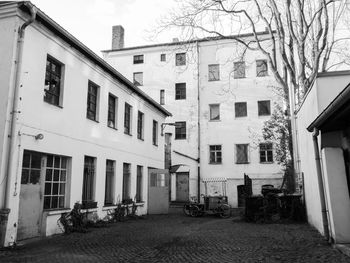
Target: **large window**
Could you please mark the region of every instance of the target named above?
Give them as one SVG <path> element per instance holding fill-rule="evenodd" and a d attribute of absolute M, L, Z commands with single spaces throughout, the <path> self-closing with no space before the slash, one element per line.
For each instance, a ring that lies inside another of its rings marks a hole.
<path fill-rule="evenodd" d="M 98 90 L 99 87 L 95 84 L 93 82 L 89 81 L 88 86 L 87 105 L 87 118 L 95 121 L 97 120 L 97 116 Z"/>
<path fill-rule="evenodd" d="M 105 198 L 104 205 L 111 205 L 113 204 L 114 194 L 114 178 L 115 170 L 114 172 L 115 162 L 111 160 L 106 160 L 106 169 L 105 188 Z"/>
<path fill-rule="evenodd" d="M 245 78 L 245 62 L 235 62 L 234 65 L 234 78 L 237 79 L 241 78 Z"/>
<path fill-rule="evenodd" d="M 260 155 L 260 162 L 263 163 L 269 163 L 273 162 L 273 150 L 272 143 L 261 143 L 260 145 L 259 143 Z"/>
<path fill-rule="evenodd" d="M 177 53 L 176 56 L 176 66 L 186 65 L 186 53 Z"/>
<path fill-rule="evenodd" d="M 186 83 L 176 83 L 175 86 L 175 100 L 182 100 L 186 99 Z"/>
<path fill-rule="evenodd" d="M 117 108 L 117 98 L 110 94 L 109 93 L 108 102 L 108 116 L 107 125 L 112 128 L 117 128 L 116 114 Z"/>
<path fill-rule="evenodd" d="M 259 77 L 263 77 L 268 75 L 268 65 L 266 60 L 257 60 L 256 63 L 256 76 Z"/>
<path fill-rule="evenodd" d="M 247 164 L 249 162 L 248 157 L 248 144 L 236 144 L 236 163 L 239 164 Z"/>
<path fill-rule="evenodd" d="M 186 139 L 186 122 L 175 122 L 175 139 L 177 140 Z"/>
<path fill-rule="evenodd" d="M 210 145 L 209 148 L 209 163 L 212 164 L 221 164 L 222 162 L 222 146 L 220 145 Z"/>
<path fill-rule="evenodd" d="M 84 161 L 84 166 L 83 183 L 82 200 L 83 204 L 85 202 L 89 202 L 94 201 L 95 173 L 95 158 L 93 157 L 85 156 Z"/>
<path fill-rule="evenodd" d="M 137 55 L 133 56 L 133 64 L 142 64 L 144 61 L 144 55 Z"/>
<path fill-rule="evenodd" d="M 62 67 L 63 69 L 62 63 L 61 63 L 49 56 L 47 57 L 46 66 L 45 82 L 44 95 L 44 101 L 51 104 L 58 106 L 60 103 L 60 99 L 62 84 Z"/>
<path fill-rule="evenodd" d="M 142 198 L 143 192 L 143 174 L 143 166 L 138 165 L 137 168 L 137 173 L 136 190 L 136 202 L 142 202 L 143 200 L 143 196 Z"/>
<path fill-rule="evenodd" d="M 143 72 L 136 72 L 134 73 L 133 74 L 133 83 L 138 86 L 142 86 L 143 84 Z"/>
<path fill-rule="evenodd" d="M 247 103 L 245 102 L 238 102 L 236 103 L 235 104 L 235 117 L 246 117 L 247 115 Z"/>
<path fill-rule="evenodd" d="M 124 133 L 130 135 L 131 135 L 131 128 L 132 118 L 132 106 L 127 103 L 125 103 L 124 116 Z"/>
<path fill-rule="evenodd" d="M 211 104 L 210 106 L 209 104 L 210 112 L 210 120 L 220 120 L 220 104 Z"/>
<path fill-rule="evenodd" d="M 258 116 L 269 116 L 271 114 L 270 107 L 270 101 L 268 100 L 264 100 L 266 101 L 258 101 Z"/>
<path fill-rule="evenodd" d="M 158 144 L 158 122 L 154 120 L 153 121 L 152 137 L 152 139 L 153 145 L 157 146 Z"/>
<path fill-rule="evenodd" d="M 140 111 L 138 111 L 138 115 L 137 128 L 137 138 L 141 140 L 145 139 L 144 138 L 144 113 L 143 113 Z"/>
<path fill-rule="evenodd" d="M 122 202 L 125 202 L 126 200 L 131 198 L 130 188 L 131 170 L 131 164 L 129 163 L 123 163 L 123 181 L 122 198 Z"/>
<path fill-rule="evenodd" d="M 211 65 L 208 65 L 208 80 L 211 81 L 216 81 L 220 80 L 220 71 L 219 64 L 215 64 Z"/>

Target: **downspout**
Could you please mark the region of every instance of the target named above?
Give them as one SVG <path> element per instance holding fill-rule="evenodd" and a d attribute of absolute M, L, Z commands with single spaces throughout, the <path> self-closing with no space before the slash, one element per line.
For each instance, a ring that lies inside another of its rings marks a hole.
<path fill-rule="evenodd" d="M 321 206 L 322 215 L 323 227 L 325 238 L 328 242 L 330 237 L 329 232 L 329 227 L 327 215 L 326 203 L 324 189 L 323 178 L 321 166 L 321 161 L 319 149 L 317 136 L 319 135 L 319 130 L 316 128 L 314 128 L 312 133 L 313 139 L 315 158 L 316 166 L 318 181 Z"/>
<path fill-rule="evenodd" d="M 31 4 L 29 2 L 25 2 L 25 4 L 29 9 L 31 16 L 25 23 L 20 26 L 18 31 L 17 50 L 15 65 L 15 75 L 12 106 L 10 128 L 10 132 L 8 136 L 8 145 L 6 168 L 5 172 L 6 180 L 5 191 L 3 208 L 10 208 L 10 185 L 12 169 L 12 165 L 15 146 L 16 126 L 16 122 L 18 111 L 18 95 L 20 86 L 21 76 L 22 60 L 24 41 L 25 33 L 25 29 L 35 20 L 37 11 L 35 7 Z"/>
<path fill-rule="evenodd" d="M 199 67 L 200 69 L 200 64 L 199 59 L 200 61 L 199 52 L 199 43 L 200 42 L 196 41 L 197 62 L 197 103 L 198 113 L 197 117 L 198 121 L 197 120 L 198 130 L 198 156 L 197 181 L 197 199 L 199 203 L 200 201 L 200 182 L 201 178 L 200 174 L 200 170 L 201 164 L 200 166 L 201 158 L 200 160 L 201 140 L 200 121 L 200 115 L 201 117 L 200 110 L 200 74 Z"/>

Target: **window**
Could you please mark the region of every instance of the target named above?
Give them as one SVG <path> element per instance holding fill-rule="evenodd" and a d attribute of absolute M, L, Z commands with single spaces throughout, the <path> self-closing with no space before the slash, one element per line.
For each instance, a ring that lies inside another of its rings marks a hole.
<path fill-rule="evenodd" d="M 122 198 L 122 202 L 125 202 L 126 200 L 131 198 L 130 191 L 130 186 L 131 168 L 131 164 L 129 163 L 123 163 L 123 181 Z"/>
<path fill-rule="evenodd" d="M 186 83 L 176 83 L 175 86 L 175 100 L 182 100 L 186 99 Z"/>
<path fill-rule="evenodd" d="M 160 90 L 160 103 L 161 105 L 165 105 L 165 90 Z"/>
<path fill-rule="evenodd" d="M 65 207 L 65 199 L 67 176 L 67 158 L 65 157 L 51 155 L 47 155 L 46 160 L 45 184 L 44 195 L 44 209 L 56 209 Z"/>
<path fill-rule="evenodd" d="M 107 123 L 108 127 L 115 128 L 117 127 L 116 117 L 117 103 L 117 98 L 110 94 L 109 93 L 108 102 L 108 118 Z"/>
<path fill-rule="evenodd" d="M 245 164 L 249 163 L 248 158 L 248 144 L 236 144 L 236 163 L 239 164 Z"/>
<path fill-rule="evenodd" d="M 133 74 L 133 83 L 138 86 L 142 86 L 143 84 L 143 72 L 136 72 L 134 73 Z"/>
<path fill-rule="evenodd" d="M 160 59 L 160 61 L 165 62 L 166 60 L 166 54 L 161 54 Z"/>
<path fill-rule="evenodd" d="M 44 101 L 51 104 L 58 106 L 60 104 L 60 100 L 62 75 L 62 67 L 63 67 L 61 63 L 51 57 L 47 56 L 46 67 L 45 81 L 44 96 Z"/>
<path fill-rule="evenodd" d="M 234 65 L 234 78 L 236 79 L 241 78 L 245 78 L 245 62 L 235 62 Z"/>
<path fill-rule="evenodd" d="M 246 117 L 247 115 L 247 103 L 245 102 L 238 102 L 236 103 L 235 104 L 235 117 Z"/>
<path fill-rule="evenodd" d="M 130 135 L 131 135 L 131 124 L 132 110 L 132 106 L 128 105 L 130 104 L 125 103 L 124 118 L 124 133 Z"/>
<path fill-rule="evenodd" d="M 94 200 L 94 189 L 95 181 L 94 183 L 95 177 L 95 158 L 93 157 L 85 156 L 84 161 L 84 167 L 83 182 L 82 201 L 83 202 L 90 202 Z"/>
<path fill-rule="evenodd" d="M 186 65 L 186 53 L 177 53 L 176 56 L 176 66 Z"/>
<path fill-rule="evenodd" d="M 93 82 L 89 81 L 88 86 L 87 106 L 87 118 L 92 120 L 97 121 L 97 107 L 98 89 L 99 87 L 95 84 Z"/>
<path fill-rule="evenodd" d="M 26 151 L 26 149 L 23 154 L 22 170 L 21 183 L 22 184 L 40 184 L 41 164 L 41 159 L 42 157 L 40 153 Z"/>
<path fill-rule="evenodd" d="M 186 122 L 175 122 L 175 139 L 177 140 L 182 139 L 186 139 Z"/>
<path fill-rule="evenodd" d="M 261 143 L 260 145 L 259 143 L 260 153 L 260 162 L 263 163 L 269 163 L 273 162 L 273 152 L 272 143 Z"/>
<path fill-rule="evenodd" d="M 153 121 L 152 137 L 152 139 L 153 145 L 157 146 L 158 144 L 158 122 L 154 120 Z"/>
<path fill-rule="evenodd" d="M 215 64 L 211 65 L 208 65 L 208 80 L 211 81 L 216 81 L 220 80 L 220 77 L 219 64 Z"/>
<path fill-rule="evenodd" d="M 137 138 L 141 140 L 145 139 L 144 138 L 144 113 L 143 113 L 140 111 L 138 111 L 138 115 L 137 128 Z"/>
<path fill-rule="evenodd" d="M 210 120 L 220 120 L 220 105 L 218 104 L 211 104 L 210 106 L 209 104 L 210 110 Z"/>
<path fill-rule="evenodd" d="M 268 100 L 264 101 L 258 101 L 258 116 L 267 116 L 271 114 L 270 109 L 270 101 Z"/>
<path fill-rule="evenodd" d="M 256 63 L 256 76 L 259 77 L 263 77 L 268 75 L 268 65 L 266 60 L 257 60 Z"/>
<path fill-rule="evenodd" d="M 106 160 L 106 169 L 105 188 L 105 198 L 104 205 L 111 205 L 113 204 L 114 194 L 114 173 L 115 162 L 111 160 Z"/>
<path fill-rule="evenodd" d="M 133 64 L 142 64 L 144 61 L 144 55 L 137 55 L 133 56 Z"/>
<path fill-rule="evenodd" d="M 210 145 L 209 148 L 209 163 L 212 164 L 221 164 L 222 162 L 222 149 L 221 145 Z"/>
<path fill-rule="evenodd" d="M 142 188 L 143 180 L 143 166 L 138 165 L 137 168 L 137 173 L 136 190 L 136 202 L 142 202 L 143 200 L 142 196 L 143 194 Z"/>

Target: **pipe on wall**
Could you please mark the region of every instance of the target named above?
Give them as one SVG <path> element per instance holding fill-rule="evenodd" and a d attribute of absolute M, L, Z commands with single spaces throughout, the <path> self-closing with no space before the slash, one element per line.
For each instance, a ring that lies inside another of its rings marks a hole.
<path fill-rule="evenodd" d="M 321 161 L 319 147 L 317 138 L 319 134 L 319 130 L 315 127 L 312 134 L 313 138 L 313 141 L 315 157 L 317 175 L 318 179 L 319 191 L 321 204 L 322 220 L 325 239 L 328 241 L 330 240 L 329 227 L 326 204 L 325 193 L 323 180 L 323 176 L 321 166 Z"/>

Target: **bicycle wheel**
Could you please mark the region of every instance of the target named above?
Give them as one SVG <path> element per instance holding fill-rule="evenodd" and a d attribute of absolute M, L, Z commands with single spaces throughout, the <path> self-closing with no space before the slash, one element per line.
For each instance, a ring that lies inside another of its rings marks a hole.
<path fill-rule="evenodd" d="M 226 204 L 223 204 L 221 205 L 217 208 L 218 214 L 221 218 L 229 218 L 231 215 L 231 210 L 230 206 Z"/>
<path fill-rule="evenodd" d="M 198 206 L 194 205 L 192 205 L 190 209 L 190 214 L 192 217 L 196 217 L 199 216 L 200 212 L 200 210 Z"/>
<path fill-rule="evenodd" d="M 188 216 L 190 216 L 190 210 L 191 204 L 185 204 L 183 207 L 183 213 Z"/>

